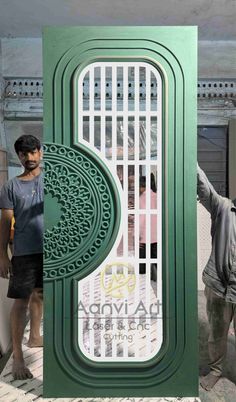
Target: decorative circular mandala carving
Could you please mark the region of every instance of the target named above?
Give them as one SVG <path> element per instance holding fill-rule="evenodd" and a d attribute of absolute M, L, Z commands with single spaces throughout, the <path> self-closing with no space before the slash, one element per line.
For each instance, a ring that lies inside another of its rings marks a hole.
<path fill-rule="evenodd" d="M 117 232 L 117 206 L 115 202 L 114 189 L 108 173 L 105 168 L 100 166 L 87 154 L 62 145 L 54 144 L 44 144 L 45 170 L 44 184 L 45 188 L 45 205 L 44 264 L 44 275 L 46 280 L 50 280 L 71 275 L 93 263 L 99 254 L 104 252 L 111 240 L 115 226 Z"/>

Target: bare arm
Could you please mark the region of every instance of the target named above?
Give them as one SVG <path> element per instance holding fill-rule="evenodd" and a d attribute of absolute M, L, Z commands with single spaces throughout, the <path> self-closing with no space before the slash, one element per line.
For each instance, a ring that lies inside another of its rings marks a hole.
<path fill-rule="evenodd" d="M 11 223 L 13 216 L 13 210 L 11 209 L 2 209 L 2 212 L 0 222 L 0 276 L 4 278 L 8 278 L 9 268 L 10 270 L 11 265 L 7 252 L 8 244 L 10 239 Z"/>
<path fill-rule="evenodd" d="M 213 215 L 217 212 L 218 208 L 222 200 L 222 198 L 216 191 L 212 185 L 209 181 L 203 170 L 198 166 L 197 167 L 197 191 L 200 201 L 209 212 Z"/>

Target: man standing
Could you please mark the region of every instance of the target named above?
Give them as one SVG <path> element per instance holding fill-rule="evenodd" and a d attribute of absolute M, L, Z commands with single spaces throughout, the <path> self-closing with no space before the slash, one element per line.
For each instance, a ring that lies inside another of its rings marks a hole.
<path fill-rule="evenodd" d="M 29 306 L 30 318 L 30 335 L 28 345 L 30 347 L 35 347 L 42 346 L 42 338 L 40 335 L 40 325 L 42 314 L 43 239 L 43 180 L 40 165 L 42 154 L 40 141 L 32 135 L 22 135 L 15 143 L 15 150 L 24 169 L 22 174 L 8 181 L 3 187 L 0 194 L 0 207 L 2 211 L 0 225 L 0 277 L 7 278 L 10 273 L 8 297 L 15 299 L 11 313 L 11 328 L 13 351 L 13 363 L 12 372 L 14 379 L 22 380 L 33 377 L 31 372 L 25 365 L 22 349 L 22 343 L 26 320 L 26 314 Z M 15 222 L 14 229 L 13 252 L 13 257 L 10 262 L 7 251 L 10 235 L 12 217 L 14 216 Z"/>
<path fill-rule="evenodd" d="M 234 330 L 236 330 L 236 200 L 232 201 L 219 195 L 210 183 L 202 170 L 198 166 L 198 194 L 200 201 L 210 213 L 212 222 L 211 230 L 212 242 L 212 249 L 210 257 L 206 266 L 203 272 L 203 281 L 206 285 L 205 292 L 207 303 L 207 312 L 210 329 L 208 344 L 210 373 L 201 379 L 200 383 L 204 389 L 209 390 L 214 386 L 221 376 L 223 362 L 226 355 L 227 347 L 227 340 L 228 332 L 231 321 L 234 323 Z"/>

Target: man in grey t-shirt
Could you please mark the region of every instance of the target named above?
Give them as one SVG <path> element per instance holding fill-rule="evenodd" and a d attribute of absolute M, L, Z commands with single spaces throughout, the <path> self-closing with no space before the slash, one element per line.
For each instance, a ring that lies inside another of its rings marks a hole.
<path fill-rule="evenodd" d="M 26 313 L 29 306 L 30 314 L 30 335 L 28 345 L 30 347 L 38 347 L 42 346 L 42 338 L 40 335 L 40 324 L 42 315 L 43 259 L 43 182 L 42 173 L 39 165 L 42 156 L 41 145 L 38 139 L 30 135 L 22 135 L 15 143 L 15 150 L 24 168 L 23 174 L 8 181 L 1 190 L 0 195 L 0 207 L 2 211 L 0 225 L 0 276 L 7 279 L 10 273 L 8 297 L 15 299 L 11 313 L 11 327 L 13 350 L 13 365 L 12 372 L 14 379 L 24 380 L 22 379 L 32 378 L 32 374 L 25 365 L 22 349 L 22 342 L 26 318 Z M 10 237 L 11 223 L 13 216 L 15 221 L 14 229 L 13 250 L 13 256 L 10 262 L 7 252 L 7 248 Z"/>

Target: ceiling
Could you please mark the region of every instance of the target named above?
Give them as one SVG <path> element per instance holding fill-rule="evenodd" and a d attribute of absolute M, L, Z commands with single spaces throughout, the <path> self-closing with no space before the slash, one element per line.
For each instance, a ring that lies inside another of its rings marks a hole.
<path fill-rule="evenodd" d="M 41 37 L 42 27 L 50 25 L 154 25 L 199 25 L 199 40 L 236 40 L 236 0 L 9 0 L 0 0 L 0 37 Z"/>

